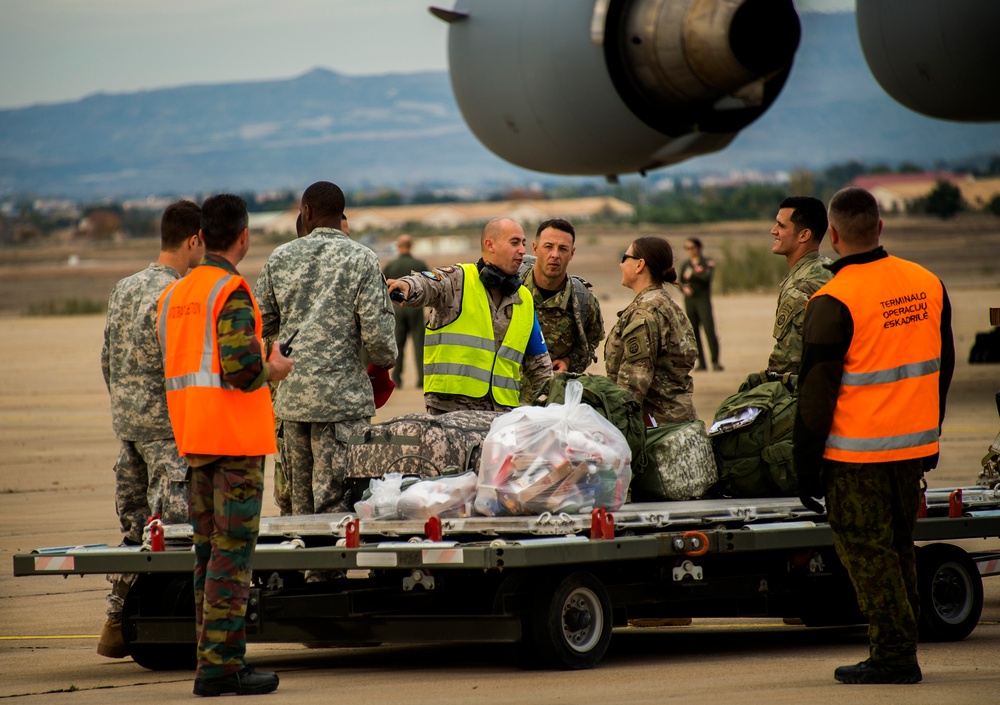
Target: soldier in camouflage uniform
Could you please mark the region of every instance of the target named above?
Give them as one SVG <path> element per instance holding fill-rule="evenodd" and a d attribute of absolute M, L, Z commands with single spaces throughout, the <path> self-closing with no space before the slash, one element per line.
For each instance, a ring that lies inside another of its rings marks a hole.
<path fill-rule="evenodd" d="M 950 303 L 941 281 L 920 266 L 889 256 L 879 243 L 882 225 L 876 200 L 864 189 L 846 188 L 834 195 L 829 207 L 830 241 L 841 258 L 832 265 L 833 278 L 809 300 L 803 328 L 804 346 L 798 384 L 799 400 L 793 433 L 793 459 L 802 505 L 820 514 L 825 510 L 815 499 L 823 496 L 837 554 L 852 580 L 861 610 L 869 622 L 870 659 L 834 670 L 834 679 L 846 683 L 917 683 L 923 678 L 917 660 L 919 603 L 913 534 L 919 509 L 923 474 L 936 466 L 946 398 L 955 365 Z"/>
<path fill-rule="evenodd" d="M 655 237 L 643 237 L 634 241 L 621 258 L 622 284 L 637 294 L 632 303 L 620 313 L 617 322 L 606 340 L 604 354 L 606 371 L 609 378 L 631 393 L 641 405 L 647 425 L 693 421 L 697 418 L 693 402 L 693 381 L 690 374 L 696 363 L 698 355 L 691 324 L 662 285 L 676 281 L 677 275 L 673 265 L 673 253 L 667 240 Z"/>
<path fill-rule="evenodd" d="M 597 360 L 595 351 L 605 332 L 599 302 L 590 289 L 590 284 L 581 278 L 566 273 L 575 252 L 575 230 L 569 222 L 561 219 L 550 219 L 539 224 L 533 244 L 533 261 L 529 264 L 527 256 L 521 267 L 520 274 L 524 285 L 533 296 L 536 312 L 553 364 L 553 372 L 584 373 L 589 365 Z M 531 402 L 522 395 L 522 401 Z"/>
<path fill-rule="evenodd" d="M 115 468 L 116 490 L 115 503 L 124 544 L 140 545 L 144 527 L 151 515 L 158 514 L 164 523 L 184 523 L 188 515 L 188 466 L 178 453 L 169 420 L 163 383 L 163 366 L 155 328 L 157 301 L 163 290 L 200 260 L 205 249 L 198 233 L 200 226 L 200 207 L 189 201 L 180 201 L 167 207 L 161 219 L 161 247 L 158 260 L 145 269 L 118 282 L 110 296 L 101 357 L 102 372 L 110 394 L 113 428 L 122 445 Z M 108 596 L 107 619 L 97 647 L 98 654 L 112 658 L 121 658 L 128 655 L 121 633 L 121 617 L 124 598 L 137 576 L 112 574 L 107 577 L 113 588 Z"/>
<path fill-rule="evenodd" d="M 255 302 L 235 267 L 246 254 L 249 244 L 246 204 L 237 196 L 225 194 L 205 199 L 201 232 L 207 252 L 200 265 L 185 279 L 164 292 L 159 305 L 158 324 L 168 391 L 168 406 L 178 446 L 191 468 L 190 512 L 196 561 L 194 572 L 198 662 L 194 686 L 195 695 L 214 696 L 230 692 L 242 695 L 269 693 L 278 687 L 277 673 L 256 671 L 246 663 L 245 620 L 251 575 L 251 559 L 258 532 L 263 493 L 264 454 L 274 451 L 273 437 L 261 438 L 261 431 L 274 427 L 269 397 L 259 398 L 268 382 L 284 380 L 294 365 L 274 343 L 269 360 L 265 362 Z M 201 326 L 214 326 L 220 379 L 212 384 L 203 368 L 192 374 L 189 350 L 197 336 L 205 337 L 197 325 L 183 326 L 186 315 L 208 318 Z M 215 315 L 211 297 L 206 301 L 201 291 L 231 291 Z M 222 438 L 215 431 L 215 424 L 230 430 Z M 210 446 L 230 454 L 205 454 Z M 243 392 L 238 400 L 231 396 L 232 389 Z"/>
<path fill-rule="evenodd" d="M 528 296 L 517 273 L 524 257 L 526 239 L 520 226 L 510 219 L 495 219 L 486 224 L 481 238 L 482 256 L 475 266 L 480 272 L 479 280 L 485 289 L 492 317 L 494 350 L 499 352 L 513 317 L 515 306 L 523 305 L 522 295 Z M 387 281 L 390 291 L 400 290 L 405 297 L 404 306 L 430 306 L 428 331 L 437 330 L 455 322 L 462 313 L 465 288 L 465 265 L 455 265 Z M 542 383 L 552 376 L 552 364 L 537 318 L 532 310 L 533 327 L 520 365 L 519 392 L 522 398 L 540 389 Z M 425 391 L 425 406 L 430 415 L 466 410 L 507 411 L 518 403 L 506 405 L 497 402 L 491 390 L 483 396 L 429 392 Z M 431 374 L 425 365 L 425 375 Z"/>
<path fill-rule="evenodd" d="M 378 367 L 393 368 L 397 352 L 394 335 L 394 315 L 377 257 L 371 249 L 353 241 L 341 230 L 345 203 L 342 189 L 329 182 L 318 182 L 305 189 L 301 204 L 302 225 L 310 234 L 275 248 L 263 268 L 253 291 L 261 309 L 264 335 L 286 340 L 297 331 L 294 343 L 297 366 L 276 392 L 275 413 L 282 421 L 283 445 L 281 462 L 290 488 L 291 508 L 294 515 L 352 511 L 351 498 L 344 495 L 348 437 L 362 434 L 375 410 L 373 394 L 362 352 Z"/>
<path fill-rule="evenodd" d="M 775 225 L 771 231 L 774 241 L 771 252 L 785 257 L 789 270 L 779 289 L 773 333 L 776 343 L 767 363 L 767 370 L 775 375 L 798 374 L 802 352 L 802 326 L 808 299 L 832 278 L 829 258 L 819 253 L 819 248 L 827 229 L 826 208 L 822 201 L 809 197 L 787 197 L 780 203 Z"/>

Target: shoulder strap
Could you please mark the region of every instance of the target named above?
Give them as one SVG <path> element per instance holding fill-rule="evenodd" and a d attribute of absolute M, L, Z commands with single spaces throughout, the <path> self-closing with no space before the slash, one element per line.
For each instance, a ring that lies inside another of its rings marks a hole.
<path fill-rule="evenodd" d="M 569 278 L 571 283 L 574 302 L 573 307 L 573 314 L 581 341 L 585 349 L 589 349 L 588 341 L 586 333 L 585 323 L 589 315 L 590 301 L 590 294 L 587 285 L 583 279 L 571 274 Z M 595 354 L 590 354 L 591 361 L 596 362 L 597 358 Z"/>

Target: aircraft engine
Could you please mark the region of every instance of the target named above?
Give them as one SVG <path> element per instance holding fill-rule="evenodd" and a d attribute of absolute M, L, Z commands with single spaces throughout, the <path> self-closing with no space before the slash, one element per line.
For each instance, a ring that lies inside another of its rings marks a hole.
<path fill-rule="evenodd" d="M 1000 2 L 977 0 L 858 0 L 856 12 L 859 35 L 866 60 L 875 78 L 885 91 L 904 106 L 931 117 L 956 121 L 983 122 L 1000 120 L 1000 61 L 997 44 L 1000 33 Z"/>
<path fill-rule="evenodd" d="M 452 87 L 464 119 L 481 142 L 499 156 L 521 167 L 549 173 L 610 176 L 650 170 L 724 148 L 740 131 L 764 113 L 777 97 L 790 71 L 801 30 L 792 0 L 457 0 L 454 9 L 429 8 L 434 15 L 450 23 L 448 45 Z"/>

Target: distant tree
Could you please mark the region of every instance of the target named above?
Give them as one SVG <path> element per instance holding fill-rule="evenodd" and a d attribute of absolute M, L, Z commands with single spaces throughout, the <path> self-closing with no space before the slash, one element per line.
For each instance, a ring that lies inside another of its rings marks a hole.
<path fill-rule="evenodd" d="M 859 161 L 856 160 L 842 164 L 833 165 L 825 169 L 822 173 L 822 183 L 824 191 L 835 191 L 845 186 L 856 177 L 865 173 L 865 166 Z"/>
<path fill-rule="evenodd" d="M 789 189 L 789 193 L 796 195 L 814 195 L 816 192 L 816 181 L 815 176 L 812 171 L 805 169 L 797 169 L 790 174 Z"/>
<path fill-rule="evenodd" d="M 890 174 L 894 173 L 892 168 L 888 164 L 882 163 L 877 164 L 873 165 L 867 169 L 867 174 L 877 175 L 881 175 Z"/>
<path fill-rule="evenodd" d="M 902 162 L 896 171 L 900 174 L 906 174 L 921 173 L 925 170 L 920 165 L 907 161 Z"/>
<path fill-rule="evenodd" d="M 961 210 L 962 204 L 961 190 L 956 186 L 946 181 L 939 181 L 934 188 L 922 202 L 924 212 L 945 219 L 952 217 Z"/>
<path fill-rule="evenodd" d="M 987 211 L 991 213 L 996 216 L 1000 217 L 1000 195 L 995 195 L 989 202 L 986 207 Z"/>

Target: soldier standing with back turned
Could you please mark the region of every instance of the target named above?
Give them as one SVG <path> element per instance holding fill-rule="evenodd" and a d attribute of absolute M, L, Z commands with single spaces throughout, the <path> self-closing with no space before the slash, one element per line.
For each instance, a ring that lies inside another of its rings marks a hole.
<path fill-rule="evenodd" d="M 199 235 L 201 210 L 194 202 L 180 201 L 167 206 L 161 219 L 161 245 L 158 259 L 145 269 L 118 282 L 110 297 L 101 358 L 102 371 L 110 394 L 113 428 L 121 443 L 120 455 L 115 466 L 116 493 L 115 504 L 120 523 L 123 545 L 141 545 L 145 522 L 156 513 L 167 524 L 186 523 L 188 518 L 188 465 L 178 452 L 167 411 L 162 358 L 156 335 L 156 305 L 162 291 L 200 261 L 205 248 Z M 96 649 L 99 654 L 111 658 L 123 658 L 129 654 L 123 639 L 121 622 L 124 599 L 135 580 L 135 574 L 112 574 L 107 577 L 113 588 L 108 596 L 107 618 Z"/>
<path fill-rule="evenodd" d="M 949 299 L 941 281 L 922 266 L 888 255 L 879 243 L 882 224 L 876 199 L 862 188 L 846 188 L 834 195 L 829 206 L 830 241 L 840 258 L 833 266 L 834 277 L 809 300 L 803 331 L 805 345 L 799 379 L 799 401 L 793 434 L 793 459 L 803 505 L 822 514 L 824 508 L 814 499 L 823 496 L 836 550 L 854 585 L 860 609 L 869 622 L 870 658 L 857 664 L 837 668 L 833 676 L 842 683 L 897 684 L 920 682 L 922 675 L 917 660 L 918 618 L 917 571 L 913 537 L 921 496 L 923 474 L 937 466 L 940 431 L 955 360 Z"/>

